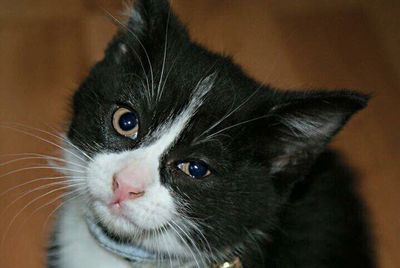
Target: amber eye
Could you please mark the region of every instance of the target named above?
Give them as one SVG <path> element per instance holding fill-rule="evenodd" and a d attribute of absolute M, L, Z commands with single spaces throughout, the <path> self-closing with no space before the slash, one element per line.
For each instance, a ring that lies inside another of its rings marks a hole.
<path fill-rule="evenodd" d="M 136 113 L 126 108 L 119 108 L 114 112 L 113 119 L 113 126 L 116 131 L 121 135 L 135 139 L 137 138 L 139 127 L 139 121 L 137 116 Z"/>
<path fill-rule="evenodd" d="M 182 162 L 177 165 L 178 168 L 186 174 L 193 178 L 198 179 L 200 179 L 206 177 L 211 174 L 211 173 L 208 167 L 204 162 L 200 161 L 191 161 L 187 162 Z"/>

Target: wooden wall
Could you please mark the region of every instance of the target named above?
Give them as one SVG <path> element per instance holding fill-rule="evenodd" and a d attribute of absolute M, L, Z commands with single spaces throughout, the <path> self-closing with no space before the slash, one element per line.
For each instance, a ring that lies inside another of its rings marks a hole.
<path fill-rule="evenodd" d="M 212 49 L 230 54 L 255 78 L 278 87 L 298 89 L 313 87 L 318 88 L 351 88 L 374 94 L 369 108 L 357 115 L 332 144 L 342 150 L 361 176 L 359 188 L 367 202 L 371 213 L 373 230 L 377 240 L 377 250 L 381 268 L 400 268 L 400 219 L 399 214 L 400 192 L 400 108 L 400 1 L 391 0 L 332 0 L 328 1 L 314 0 L 293 1 L 289 0 L 174 0 L 173 5 L 176 11 L 187 24 L 194 38 Z M 0 145 L 1 163 L 16 157 L 4 154 L 33 152 L 53 153 L 57 148 L 30 136 L 4 127 L 5 123 L 15 122 L 50 130 L 54 128 L 62 130 L 67 120 L 69 98 L 92 64 L 101 57 L 103 48 L 116 29 L 102 10 L 102 7 L 117 15 L 121 7 L 119 0 L 65 0 L 61 1 L 43 0 L 18 0 L 14 1 L 0 0 Z M 49 223 L 47 215 L 56 208 L 57 203 L 51 203 L 60 193 L 56 187 L 33 190 L 44 182 L 29 182 L 37 178 L 55 175 L 48 170 L 24 170 L 0 177 L 0 267 L 43 267 L 43 250 Z M 23 161 L 4 166 L 0 165 L 0 175 L 37 163 Z M 46 137 L 43 133 L 28 130 L 28 133 Z M 4 194 L 6 189 L 22 185 Z"/>

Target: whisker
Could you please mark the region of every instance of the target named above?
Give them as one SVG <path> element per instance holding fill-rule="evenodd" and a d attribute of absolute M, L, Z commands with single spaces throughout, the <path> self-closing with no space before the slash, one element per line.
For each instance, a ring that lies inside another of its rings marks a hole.
<path fill-rule="evenodd" d="M 210 245 L 208 241 L 204 235 L 203 233 L 198 226 L 191 221 L 189 220 L 184 221 L 192 227 L 191 230 L 195 231 L 197 233 L 201 236 L 201 240 L 204 246 L 205 243 L 206 249 L 208 252 L 208 254 L 212 255 L 212 250 Z"/>
<path fill-rule="evenodd" d="M 173 267 L 172 258 L 171 254 L 169 249 L 167 247 L 167 254 L 169 259 L 170 265 L 171 268 Z M 161 233 L 160 233 L 164 240 L 165 240 L 165 236 L 166 228 L 164 225 L 163 227 L 160 228 L 162 228 Z"/>
<path fill-rule="evenodd" d="M 38 200 L 55 192 L 69 188 L 71 186 L 63 186 L 65 187 L 61 187 L 57 188 L 37 197 L 32 200 L 20 210 L 19 211 L 12 219 L 10 223 L 6 229 L 5 233 L 2 239 L 2 241 L 0 247 L 2 248 L 4 244 L 5 240 L 12 225 L 21 213 L 28 207 Z"/>
<path fill-rule="evenodd" d="M 0 197 L 1 197 L 12 191 L 22 187 L 26 185 L 32 184 L 39 181 L 55 180 L 59 180 L 64 178 L 64 176 L 61 176 L 57 177 L 44 177 L 35 179 L 21 184 L 19 184 L 10 188 L 6 190 L 1 193 L 0 192 Z"/>
<path fill-rule="evenodd" d="M 178 225 L 180 224 L 175 223 L 175 224 L 183 233 L 189 240 L 195 249 L 198 253 L 198 254 L 201 258 L 202 263 L 204 264 L 203 255 L 202 253 L 195 242 L 194 241 L 192 237 L 190 236 L 188 232 L 183 229 L 183 228 Z M 210 261 L 207 255 L 206 257 L 207 261 L 210 262 Z M 180 222 L 183 224 L 184 224 L 184 222 Z"/>
<path fill-rule="evenodd" d="M 47 134 L 55 137 L 71 146 L 75 149 L 80 153 L 84 155 L 88 160 L 93 161 L 93 158 L 83 150 L 76 145 L 67 137 L 65 133 L 59 133 L 59 131 L 53 127 L 47 124 L 45 125 L 50 128 L 56 133 L 58 133 L 59 134 L 55 134 L 50 132 L 45 131 L 46 134 L 46 132 L 49 133 Z M 90 145 L 86 143 L 82 143 L 86 146 L 92 149 L 95 148 Z M 36 129 L 39 131 L 40 131 L 40 129 Z"/>
<path fill-rule="evenodd" d="M 33 160 L 37 159 L 48 160 L 52 160 L 69 164 L 86 169 L 87 169 L 87 167 L 74 162 L 68 161 L 64 159 L 61 158 L 48 155 L 46 155 L 31 153 L 32 156 L 28 156 L 10 160 L 2 163 L 0 163 L 0 167 L 25 160 Z"/>
<path fill-rule="evenodd" d="M 46 169 L 52 169 L 58 171 L 68 171 L 72 172 L 83 173 L 84 174 L 85 172 L 78 170 L 71 169 L 67 168 L 60 167 L 44 166 L 34 166 L 30 167 L 26 167 L 11 171 L 4 174 L 0 175 L 0 178 L 4 177 L 23 171 L 27 170 Z"/>
<path fill-rule="evenodd" d="M 1 162 L 0 165 L 0 167 L 3 167 L 11 164 L 14 163 L 26 160 L 44 159 L 46 158 L 39 156 L 31 156 L 29 157 L 25 157 L 13 159 L 5 162 Z"/>
<path fill-rule="evenodd" d="M 75 189 L 75 190 L 62 194 L 53 199 L 45 204 L 38 207 L 29 214 L 29 216 L 25 217 L 25 219 L 22 224 L 20 224 L 19 228 L 20 228 L 25 225 L 28 220 L 32 218 L 32 216 L 42 209 L 56 202 L 57 200 L 62 199 L 63 199 L 68 196 L 72 195 L 73 196 L 66 200 L 70 200 L 78 197 L 80 195 L 75 193 L 80 191 L 80 189 Z M 58 206 L 57 204 L 56 209 L 53 209 L 49 215 L 46 218 L 45 224 L 47 224 L 47 220 L 51 214 L 57 210 L 59 208 L 66 202 L 64 201 L 62 201 Z M 44 234 L 44 228 L 47 226 L 43 226 L 42 229 L 42 234 Z"/>
<path fill-rule="evenodd" d="M 261 85 L 251 94 L 239 105 L 236 108 L 229 112 L 203 132 L 195 139 L 197 139 L 201 138 L 203 136 L 219 125 L 233 114 L 236 112 L 251 100 L 259 91 L 262 87 L 262 85 Z"/>
<path fill-rule="evenodd" d="M 157 101 L 161 101 L 160 100 L 162 96 L 167 82 L 171 72 L 173 69 L 177 60 L 180 56 L 182 52 L 181 50 L 179 53 L 174 59 L 171 65 L 165 78 L 159 94 Z"/>
<path fill-rule="evenodd" d="M 67 149 L 51 141 L 45 139 L 41 137 L 36 135 L 14 127 L 5 125 L 4 124 L 0 124 L 0 127 L 10 129 L 17 132 L 33 137 L 38 139 L 44 142 L 54 146 L 62 150 L 71 154 L 77 158 L 84 162 L 86 162 L 86 160 L 82 158 L 70 150 Z"/>
<path fill-rule="evenodd" d="M 192 250 L 190 246 L 187 242 L 178 231 L 174 228 L 173 221 L 169 221 L 171 222 L 167 222 L 167 224 L 176 234 L 185 245 L 189 251 L 193 258 L 197 266 L 198 267 L 200 268 L 201 267 L 196 257 L 196 256 Z"/>
<path fill-rule="evenodd" d="M 65 181 L 58 181 L 60 182 L 56 182 L 50 183 L 36 187 L 36 188 L 29 190 L 25 192 L 19 196 L 6 206 L 6 208 L 1 212 L 0 217 L 0 218 L 4 218 L 2 217 L 10 208 L 10 207 L 26 196 L 32 193 L 55 186 L 68 184 L 67 187 L 71 187 L 71 184 L 69 184 Z M 84 183 L 82 182 L 77 180 L 76 183 Z"/>
<path fill-rule="evenodd" d="M 208 136 L 203 140 L 205 141 L 211 139 L 221 133 L 232 128 L 243 125 L 244 124 L 248 123 L 271 116 L 270 114 L 266 114 L 266 115 L 261 116 L 251 119 L 243 121 L 233 125 L 229 126 L 218 131 Z"/>
<path fill-rule="evenodd" d="M 82 196 L 82 193 L 79 193 L 82 190 L 80 189 L 76 189 L 74 190 L 62 195 L 61 197 L 63 200 L 63 201 L 52 210 L 46 218 L 42 227 L 42 231 L 43 235 L 45 233 L 45 229 L 47 226 L 50 219 L 55 212 L 59 209 L 66 203 L 72 200 L 81 196 Z M 69 198 L 65 200 L 64 200 L 67 195 L 71 195 L 73 196 Z M 77 191 L 78 192 L 78 194 L 74 196 L 74 195 Z"/>
<path fill-rule="evenodd" d="M 18 127 L 25 128 L 31 130 L 37 131 L 55 138 L 64 142 L 66 142 L 75 149 L 77 150 L 90 160 L 93 161 L 93 159 L 83 151 L 75 145 L 68 139 L 62 135 L 58 134 L 55 134 L 48 131 L 44 130 L 31 126 L 25 125 L 18 123 L 9 123 L 7 124 L 13 125 L 20 126 Z"/>
<path fill-rule="evenodd" d="M 58 200 L 63 199 L 71 195 L 73 196 L 73 198 L 80 196 L 78 195 L 74 195 L 78 192 L 82 190 L 80 189 L 76 189 L 73 191 L 71 191 L 60 195 L 53 199 L 48 202 L 47 202 L 39 207 L 32 211 L 28 218 L 32 217 L 33 215 L 42 209 L 48 206 L 49 206 L 54 203 Z M 63 202 L 61 202 L 61 205 L 65 203 Z M 59 207 L 58 205 L 57 207 Z"/>
<path fill-rule="evenodd" d="M 158 266 L 162 263 L 163 259 L 163 257 L 161 253 L 160 254 L 160 249 L 159 244 L 156 245 L 157 249 L 156 256 L 157 266 Z M 159 230 L 157 228 L 156 230 L 156 235 L 159 236 L 160 234 Z"/>
<path fill-rule="evenodd" d="M 86 147 L 92 151 L 96 151 L 98 149 L 103 147 L 100 144 L 93 140 L 90 141 L 90 144 L 86 142 L 81 141 L 84 140 L 85 137 L 75 128 L 71 126 L 70 127 L 70 131 L 73 131 L 75 135 L 76 135 L 81 138 L 79 141 L 81 145 L 85 146 Z M 83 152 L 83 150 L 81 150 L 77 147 L 75 148 L 78 148 L 78 151 Z M 98 105 L 102 105 L 99 103 L 98 101 Z M 93 94 L 95 94 L 94 92 L 93 90 Z"/>
<path fill-rule="evenodd" d="M 171 11 L 169 9 L 168 15 L 166 27 L 165 39 L 164 42 L 164 51 L 162 67 L 157 92 L 157 100 L 159 100 L 160 88 L 161 86 L 164 73 L 165 66 L 167 55 L 168 37 L 168 31 L 170 19 L 170 15 Z"/>
<path fill-rule="evenodd" d="M 0 198 L 10 192 L 17 189 L 27 185 L 33 184 L 33 183 L 41 181 L 48 181 L 59 180 L 67 178 L 74 178 L 71 180 L 66 180 L 65 183 L 67 183 L 70 181 L 78 181 L 78 179 L 82 179 L 86 178 L 88 177 L 82 177 L 76 176 L 72 177 L 64 176 L 59 176 L 57 177 L 43 177 L 32 180 L 29 181 L 12 187 L 0 193 Z M 85 180 L 81 180 L 83 181 Z"/>
<path fill-rule="evenodd" d="M 152 84 L 151 89 L 153 92 L 154 88 L 154 78 L 153 69 L 149 55 L 145 47 L 138 37 L 131 29 L 121 22 L 107 10 L 103 9 L 105 13 L 109 15 L 114 21 L 115 22 L 122 27 L 134 37 L 139 44 L 143 50 L 145 54 L 146 58 L 150 68 L 151 84 Z M 145 70 L 144 70 L 144 74 L 146 74 Z M 145 68 L 144 67 L 142 63 L 143 69 Z M 139 59 L 140 61 L 140 56 Z"/>

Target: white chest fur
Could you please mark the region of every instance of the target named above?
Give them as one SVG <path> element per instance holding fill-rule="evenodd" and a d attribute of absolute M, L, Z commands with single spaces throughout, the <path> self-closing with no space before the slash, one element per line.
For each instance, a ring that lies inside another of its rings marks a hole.
<path fill-rule="evenodd" d="M 60 245 L 59 258 L 58 257 L 59 262 L 56 267 L 65 268 L 111 268 L 132 268 L 131 264 L 123 259 L 108 252 L 99 246 L 90 234 L 83 216 L 83 211 L 77 202 L 69 202 L 64 208 L 60 216 L 58 227 L 58 244 Z"/>
<path fill-rule="evenodd" d="M 82 207 L 77 201 L 70 201 L 64 206 L 59 219 L 57 232 L 57 242 L 60 247 L 57 260 L 55 267 L 60 268 L 133 268 L 156 268 L 155 264 L 133 264 L 118 256 L 117 256 L 101 247 L 91 235 L 88 229 Z M 195 263 L 192 262 L 184 264 L 167 261 L 168 267 L 179 267 L 186 268 L 195 267 Z M 163 267 L 161 264 L 156 267 Z"/>

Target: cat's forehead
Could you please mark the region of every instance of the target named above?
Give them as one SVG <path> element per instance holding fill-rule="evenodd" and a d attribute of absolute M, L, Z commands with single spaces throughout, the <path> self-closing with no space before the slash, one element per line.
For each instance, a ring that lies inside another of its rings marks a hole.
<path fill-rule="evenodd" d="M 75 98 L 76 102 L 75 109 L 95 112 L 97 117 L 106 120 L 118 106 L 125 106 L 135 111 L 139 115 L 141 130 L 147 140 L 153 139 L 155 134 L 162 128 L 177 120 L 195 102 L 195 108 L 190 108 L 190 113 L 184 114 L 187 118 L 180 132 L 178 144 L 202 145 L 214 142 L 219 145 L 224 138 L 235 136 L 247 126 L 241 123 L 256 117 L 267 110 L 269 95 L 268 90 L 250 78 L 230 59 L 222 55 L 213 53 L 192 42 L 185 40 L 170 41 L 165 47 L 163 43 L 152 46 L 146 46 L 146 53 L 140 54 L 140 49 L 135 47 L 124 38 L 120 38 L 110 45 L 105 57 L 101 62 L 97 64 Z"/>
<path fill-rule="evenodd" d="M 148 86 L 143 84 L 136 88 L 137 83 L 128 84 L 123 90 L 120 101 L 129 100 L 132 108 L 141 111 L 142 120 L 147 120 L 146 124 L 153 129 L 157 129 L 162 125 L 168 124 L 177 117 L 181 117 L 184 112 L 195 103 L 195 108 L 191 108 L 189 113 L 184 116 L 189 117 L 183 133 L 192 133 L 191 139 L 194 135 L 198 135 L 203 133 L 210 134 L 224 126 L 228 126 L 246 120 L 255 115 L 253 112 L 257 107 L 258 99 L 253 95 L 261 95 L 261 85 L 243 82 L 241 86 L 239 79 L 232 79 L 228 70 L 215 68 L 210 73 L 210 69 L 205 64 L 201 71 L 194 74 L 197 68 L 178 68 L 164 80 L 160 77 L 158 83 L 162 86 Z"/>
<path fill-rule="evenodd" d="M 239 103 L 261 86 L 250 79 L 229 59 L 212 53 L 194 44 L 185 44 L 169 47 L 164 53 L 161 47 L 147 50 L 149 58 L 138 59 L 135 53 L 128 53 L 126 44 L 122 41 L 116 45 L 118 51 L 124 54 L 122 60 L 117 62 L 113 60 L 114 54 L 107 55 L 108 60 L 101 63 L 96 78 L 94 90 L 99 91 L 102 96 L 110 101 L 119 102 L 128 102 L 140 109 L 159 113 L 158 118 L 178 112 L 193 99 L 198 88 L 205 88 L 205 82 L 212 88 L 203 97 L 201 108 L 208 107 L 202 113 L 212 113 L 216 116 L 234 104 Z M 146 59 L 148 63 L 148 69 L 143 70 Z M 213 74 L 213 80 L 205 79 Z"/>

